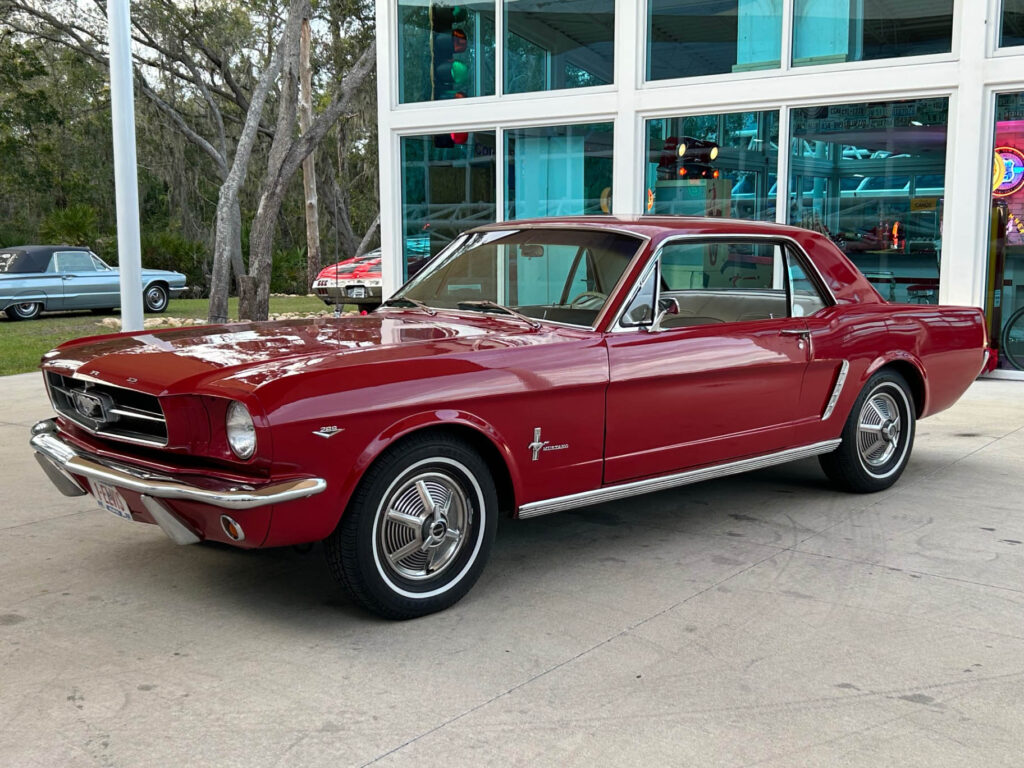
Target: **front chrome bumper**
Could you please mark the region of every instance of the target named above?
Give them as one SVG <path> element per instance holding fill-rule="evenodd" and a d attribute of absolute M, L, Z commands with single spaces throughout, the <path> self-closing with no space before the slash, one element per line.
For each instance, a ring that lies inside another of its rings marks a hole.
<path fill-rule="evenodd" d="M 326 490 L 326 481 L 320 478 L 306 478 L 282 482 L 257 488 L 248 487 L 213 490 L 199 487 L 173 479 L 151 476 L 141 469 L 110 463 L 96 457 L 86 456 L 59 437 L 54 419 L 38 422 L 33 428 L 30 443 L 48 476 L 57 488 L 66 495 L 83 495 L 86 491 L 73 476 L 80 476 L 156 498 L 192 501 L 227 509 L 244 510 L 312 496 Z"/>

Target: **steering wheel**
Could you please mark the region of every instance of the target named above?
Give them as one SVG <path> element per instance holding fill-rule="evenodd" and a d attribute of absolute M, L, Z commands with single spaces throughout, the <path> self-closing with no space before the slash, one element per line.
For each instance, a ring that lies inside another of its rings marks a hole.
<path fill-rule="evenodd" d="M 587 290 L 579 294 L 570 301 L 568 307 L 576 309 L 581 309 L 588 308 L 588 304 L 596 304 L 599 306 L 605 302 L 607 298 L 606 294 L 596 291 L 591 291 Z"/>

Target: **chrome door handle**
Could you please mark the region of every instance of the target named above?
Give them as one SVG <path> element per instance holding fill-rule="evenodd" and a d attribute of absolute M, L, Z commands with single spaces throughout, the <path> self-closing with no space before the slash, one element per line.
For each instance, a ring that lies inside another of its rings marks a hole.
<path fill-rule="evenodd" d="M 793 336 L 805 338 L 809 337 L 811 333 L 809 329 L 782 329 L 778 334 L 782 336 Z"/>

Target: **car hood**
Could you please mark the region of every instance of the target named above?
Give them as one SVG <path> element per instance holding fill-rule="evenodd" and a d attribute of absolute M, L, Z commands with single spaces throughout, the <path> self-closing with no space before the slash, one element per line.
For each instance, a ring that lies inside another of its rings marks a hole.
<path fill-rule="evenodd" d="M 237 323 L 95 337 L 70 342 L 44 355 L 43 368 L 67 375 L 74 375 L 158 395 L 201 393 L 230 395 L 253 390 L 273 381 L 317 369 L 415 359 L 478 349 L 542 344 L 568 335 L 578 337 L 580 332 L 548 325 L 536 331 L 517 319 L 486 315 L 447 314 L 431 316 L 418 312 L 386 312 L 361 317 L 339 318 L 328 317 L 256 323 Z"/>

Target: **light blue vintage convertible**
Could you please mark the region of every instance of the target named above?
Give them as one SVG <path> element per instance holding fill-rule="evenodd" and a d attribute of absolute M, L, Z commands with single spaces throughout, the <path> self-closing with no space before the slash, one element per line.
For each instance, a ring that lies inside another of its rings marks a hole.
<path fill-rule="evenodd" d="M 25 320 L 37 318 L 42 311 L 63 310 L 79 310 L 110 311 L 120 306 L 119 269 L 108 265 L 85 247 L 32 245 L 0 248 L 0 308 L 10 320 Z M 185 275 L 175 271 L 143 269 L 140 288 L 146 312 L 164 312 L 171 297 L 179 297 L 187 288 Z"/>

